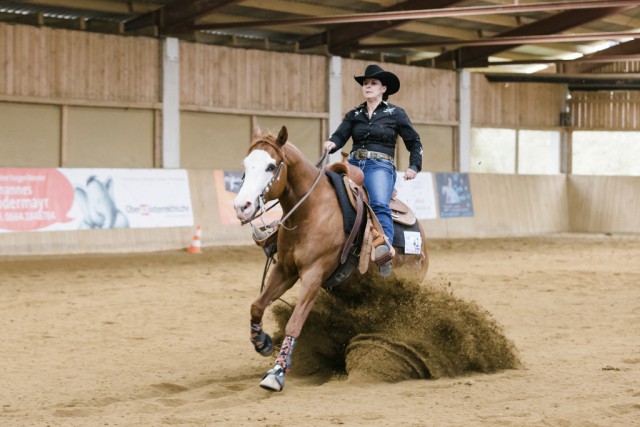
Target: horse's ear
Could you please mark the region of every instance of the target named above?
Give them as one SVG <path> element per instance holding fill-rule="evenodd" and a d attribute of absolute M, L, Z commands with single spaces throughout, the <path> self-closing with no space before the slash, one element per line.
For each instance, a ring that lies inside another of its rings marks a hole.
<path fill-rule="evenodd" d="M 252 140 L 262 136 L 262 131 L 255 118 L 255 116 L 252 120 Z"/>
<path fill-rule="evenodd" d="M 281 146 L 285 144 L 287 142 L 288 138 L 288 132 L 286 126 L 282 126 L 282 127 L 278 135 L 276 142 Z"/>

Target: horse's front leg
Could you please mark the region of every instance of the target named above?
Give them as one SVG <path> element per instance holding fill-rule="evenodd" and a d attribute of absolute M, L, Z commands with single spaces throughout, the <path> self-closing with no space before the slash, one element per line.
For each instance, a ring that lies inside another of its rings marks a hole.
<path fill-rule="evenodd" d="M 271 337 L 263 331 L 262 318 L 267 307 L 294 285 L 297 280 L 297 276 L 288 276 L 284 274 L 284 270 L 281 263 L 277 263 L 268 278 L 265 287 L 256 300 L 252 303 L 250 311 L 251 319 L 251 341 L 256 351 L 260 354 L 266 357 L 271 356 L 273 349 L 273 345 Z"/>
<path fill-rule="evenodd" d="M 300 334 L 305 321 L 314 304 L 322 282 L 326 278 L 322 276 L 323 270 L 318 268 L 301 274 L 301 287 L 295 308 L 285 328 L 285 337 L 282 343 L 281 349 L 273 368 L 266 373 L 259 386 L 271 391 L 282 391 L 284 384 L 284 379 L 285 373 L 289 371 L 291 367 L 291 358 L 296 341 Z"/>

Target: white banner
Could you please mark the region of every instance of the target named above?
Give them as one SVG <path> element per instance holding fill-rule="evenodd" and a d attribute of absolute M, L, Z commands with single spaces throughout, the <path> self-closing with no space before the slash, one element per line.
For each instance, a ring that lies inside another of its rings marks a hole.
<path fill-rule="evenodd" d="M 23 231 L 42 231 L 119 228 L 149 228 L 193 226 L 193 214 L 187 170 L 143 169 L 26 169 L 0 169 L 0 232 Z"/>
<path fill-rule="evenodd" d="M 433 180 L 431 172 L 422 172 L 417 174 L 416 178 L 408 181 L 404 179 L 404 172 L 397 172 L 397 179 L 395 188 L 397 189 L 398 193 L 397 197 L 408 205 L 415 214 L 418 219 L 433 219 L 437 218 L 437 214 L 436 201 L 433 186 Z"/>

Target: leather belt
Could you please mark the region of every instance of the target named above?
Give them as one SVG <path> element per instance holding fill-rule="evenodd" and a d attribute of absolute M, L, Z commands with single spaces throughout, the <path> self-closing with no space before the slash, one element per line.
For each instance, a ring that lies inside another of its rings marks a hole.
<path fill-rule="evenodd" d="M 358 149 L 350 153 L 350 158 L 357 160 L 378 159 L 383 159 L 391 162 L 395 161 L 393 157 L 384 153 L 372 151 L 364 150 L 366 149 Z"/>

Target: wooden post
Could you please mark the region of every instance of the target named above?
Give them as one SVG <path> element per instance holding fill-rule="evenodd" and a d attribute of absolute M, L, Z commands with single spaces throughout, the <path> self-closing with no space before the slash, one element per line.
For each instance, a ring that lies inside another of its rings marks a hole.
<path fill-rule="evenodd" d="M 60 105 L 60 136 L 59 167 L 63 167 L 67 166 L 68 146 L 68 105 Z"/>

